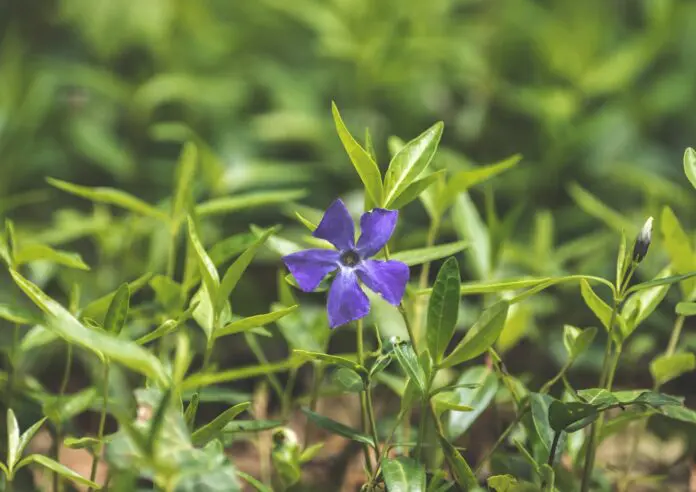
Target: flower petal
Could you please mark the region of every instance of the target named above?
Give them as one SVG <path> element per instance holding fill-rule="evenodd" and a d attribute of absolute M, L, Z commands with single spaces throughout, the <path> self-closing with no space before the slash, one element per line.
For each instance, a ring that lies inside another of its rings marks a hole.
<path fill-rule="evenodd" d="M 282 259 L 285 264 L 301 289 L 306 292 L 310 292 L 316 288 L 326 275 L 338 268 L 340 256 L 340 252 L 330 249 L 309 249 L 284 256 Z"/>
<path fill-rule="evenodd" d="M 343 325 L 351 321 L 365 317 L 369 313 L 370 307 L 368 298 L 359 286 L 358 279 L 353 269 L 343 268 L 337 273 L 329 291 L 327 307 L 330 327 L 333 328 Z"/>
<path fill-rule="evenodd" d="M 367 260 L 360 263 L 356 269 L 358 277 L 369 288 L 379 294 L 392 305 L 398 305 L 402 300 L 409 277 L 409 269 L 407 265 L 401 262 L 394 260 L 385 261 L 371 260 Z"/>
<path fill-rule="evenodd" d="M 354 248 L 355 240 L 355 231 L 353 221 L 345 205 L 341 199 L 336 199 L 329 207 L 324 214 L 320 223 L 313 233 L 313 236 L 327 241 L 334 245 L 338 250 L 349 250 Z"/>
<path fill-rule="evenodd" d="M 398 211 L 376 208 L 362 215 L 360 223 L 361 229 L 361 235 L 357 244 L 357 249 L 360 255 L 364 258 L 368 258 L 374 255 L 385 246 L 394 231 L 398 217 Z"/>

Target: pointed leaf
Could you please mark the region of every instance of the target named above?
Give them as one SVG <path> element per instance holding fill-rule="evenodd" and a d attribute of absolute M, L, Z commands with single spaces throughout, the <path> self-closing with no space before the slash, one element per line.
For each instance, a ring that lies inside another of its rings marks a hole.
<path fill-rule="evenodd" d="M 83 317 L 98 319 L 105 315 L 117 291 L 114 291 L 91 302 L 80 311 L 80 317 L 85 318 Z M 132 296 L 148 284 L 153 275 L 152 273 L 147 273 L 129 283 L 129 291 Z"/>
<path fill-rule="evenodd" d="M 563 343 L 570 359 L 574 360 L 587 350 L 591 345 L 596 335 L 597 331 L 596 327 L 591 327 L 584 330 L 568 325 L 564 325 Z"/>
<path fill-rule="evenodd" d="M 442 122 L 438 122 L 401 148 L 392 159 L 385 176 L 384 185 L 384 206 L 389 207 L 405 190 L 412 183 L 426 170 L 436 151 L 441 138 L 444 126 Z"/>
<path fill-rule="evenodd" d="M 676 307 L 676 313 L 683 316 L 692 316 L 696 315 L 696 302 L 679 302 Z"/>
<path fill-rule="evenodd" d="M 7 437 L 8 441 L 7 446 L 7 464 L 10 471 L 12 471 L 18 461 L 21 457 L 21 451 L 19 450 L 20 442 L 20 429 L 14 413 L 12 409 L 8 409 L 7 414 Z"/>
<path fill-rule="evenodd" d="M 696 151 L 692 148 L 688 147 L 685 151 L 683 160 L 684 170 L 687 177 L 692 186 L 696 189 Z"/>
<path fill-rule="evenodd" d="M 671 380 L 696 369 L 696 356 L 691 353 L 678 353 L 676 354 L 659 356 L 651 362 L 650 367 L 651 374 L 656 385 L 660 386 Z"/>
<path fill-rule="evenodd" d="M 298 308 L 298 304 L 290 307 L 274 311 L 269 313 L 261 314 L 241 319 L 234 321 L 215 331 L 214 338 L 225 336 L 238 333 L 258 327 L 264 326 L 274 322 L 294 312 Z"/>
<path fill-rule="evenodd" d="M 377 165 L 370 156 L 358 143 L 352 136 L 346 127 L 342 119 L 336 104 L 332 102 L 332 113 L 338 135 L 352 163 L 365 187 L 366 194 L 370 199 L 373 206 L 382 204 L 382 182 L 380 170 Z"/>
<path fill-rule="evenodd" d="M 193 141 L 189 141 L 184 144 L 178 161 L 175 186 L 172 203 L 171 216 L 173 222 L 178 230 L 178 226 L 185 216 L 189 206 L 192 201 L 192 192 L 196 171 L 198 159 L 198 150 L 196 145 Z"/>
<path fill-rule="evenodd" d="M 401 456 L 401 457 L 386 459 L 382 462 L 382 471 L 388 492 L 425 492 L 426 488 L 426 475 L 424 466 L 417 461 L 411 458 Z"/>
<path fill-rule="evenodd" d="M 104 322 L 104 328 L 108 333 L 112 333 L 118 335 L 122 330 L 125 324 L 129 309 L 130 292 L 128 284 L 124 283 L 116 292 L 107 312 Z"/>
<path fill-rule="evenodd" d="M 452 204 L 459 193 L 468 191 L 472 187 L 493 177 L 515 166 L 522 160 L 522 154 L 516 154 L 497 163 L 476 168 L 460 171 L 454 174 L 447 183 L 446 188 L 440 199 L 441 201 L 441 210 L 444 210 Z"/>
<path fill-rule="evenodd" d="M 464 490 L 474 490 L 479 485 L 476 477 L 468 464 L 459 451 L 442 435 L 438 435 L 441 446 L 452 475 L 456 483 Z"/>
<path fill-rule="evenodd" d="M 281 191 L 261 191 L 248 193 L 241 195 L 217 198 L 201 203 L 195 207 L 196 214 L 201 217 L 216 215 L 227 214 L 233 212 L 270 205 L 281 204 L 300 199 L 306 196 L 306 191 L 302 190 L 285 190 Z"/>
<path fill-rule="evenodd" d="M 664 239 L 663 244 L 666 249 L 675 273 L 680 274 L 687 274 L 696 271 L 696 257 L 692 248 L 691 242 L 673 211 L 667 205 L 663 209 L 660 222 L 661 231 Z M 687 279 L 680 283 L 681 289 L 685 298 L 689 299 L 696 286 L 696 279 Z"/>
<path fill-rule="evenodd" d="M 432 185 L 442 179 L 445 175 L 445 171 L 441 170 L 430 174 L 414 181 L 404 189 L 402 193 L 397 197 L 393 199 L 391 203 L 386 204 L 385 206 L 391 209 L 396 210 L 400 209 L 419 197 L 427 189 Z"/>
<path fill-rule="evenodd" d="M 183 381 L 180 386 L 180 391 L 185 391 L 225 382 L 229 382 L 243 379 L 247 379 L 275 372 L 280 372 L 288 370 L 298 366 L 298 361 L 295 359 L 289 359 L 281 362 L 250 366 L 227 370 L 215 373 L 197 373 L 190 376 Z"/>
<path fill-rule="evenodd" d="M 458 262 L 454 257 L 450 257 L 439 270 L 428 305 L 426 332 L 427 344 L 436 364 L 440 362 L 445 351 L 453 335 L 458 318 L 460 298 L 460 288 L 461 282 Z"/>
<path fill-rule="evenodd" d="M 47 178 L 47 182 L 53 186 L 71 194 L 99 203 L 113 205 L 138 214 L 152 217 L 160 220 L 164 222 L 168 222 L 169 218 L 167 214 L 147 203 L 121 190 L 111 188 L 101 187 L 92 188 L 73 184 L 60 180 L 52 178 Z"/>
<path fill-rule="evenodd" d="M 325 430 L 349 439 L 374 447 L 375 444 L 372 438 L 354 429 L 329 418 L 321 415 L 306 408 L 302 408 L 302 412 L 306 415 L 311 422 Z"/>
<path fill-rule="evenodd" d="M 469 245 L 465 240 L 456 242 L 429 247 L 403 251 L 391 254 L 390 259 L 400 261 L 410 266 L 431 262 L 445 257 L 453 255 L 462 251 Z"/>
<path fill-rule="evenodd" d="M 459 194 L 455 200 L 452 212 L 453 216 L 453 224 L 459 238 L 468 242 L 467 255 L 472 261 L 476 277 L 480 280 L 485 280 L 490 277 L 492 257 L 491 240 L 490 235 L 475 206 L 468 194 L 464 192 Z"/>
<path fill-rule="evenodd" d="M 36 454 L 32 454 L 25 458 L 18 464 L 18 468 L 31 463 L 36 463 L 58 474 L 64 478 L 77 484 L 89 487 L 96 490 L 99 489 L 99 485 L 84 477 L 66 466 L 51 459 L 46 456 Z"/>
<path fill-rule="evenodd" d="M 459 397 L 459 403 L 467 405 L 473 408 L 473 411 L 467 412 L 451 412 L 448 418 L 448 435 L 450 439 L 456 439 L 465 433 L 482 413 L 486 410 L 494 398 L 499 386 L 499 382 L 495 373 L 490 369 L 484 366 L 474 366 L 466 370 L 457 381 L 457 385 L 463 385 L 455 390 Z M 475 388 L 466 387 L 474 384 Z"/>
<path fill-rule="evenodd" d="M 79 254 L 71 252 L 54 249 L 47 245 L 36 243 L 21 244 L 14 256 L 15 267 L 36 261 L 46 261 L 60 265 L 81 270 L 90 270 L 90 267 L 84 262 Z"/>
<path fill-rule="evenodd" d="M 191 437 L 194 445 L 199 446 L 205 445 L 212 439 L 217 438 L 217 435 L 222 433 L 226 425 L 240 414 L 251 406 L 251 402 L 245 402 L 236 405 L 226 410 L 210 422 L 193 432 Z"/>
<path fill-rule="evenodd" d="M 469 330 L 464 338 L 446 358 L 442 362 L 440 366 L 444 368 L 453 366 L 474 358 L 480 355 L 494 344 L 503 329 L 510 304 L 506 301 L 499 301 L 484 311 L 476 322 Z"/>
<path fill-rule="evenodd" d="M 407 376 L 415 383 L 422 394 L 424 394 L 427 386 L 426 375 L 424 369 L 422 368 L 417 355 L 414 350 L 410 342 L 396 342 L 393 347 L 393 352 L 395 357 Z"/>
<path fill-rule="evenodd" d="M 550 426 L 556 433 L 562 431 L 571 432 L 569 429 L 572 425 L 585 420 L 584 425 L 588 425 L 591 423 L 590 419 L 594 419 L 598 414 L 596 408 L 592 405 L 580 402 L 563 402 L 555 400 L 549 405 L 549 414 L 548 418 Z M 571 431 L 577 431 L 582 427 L 574 427 Z"/>

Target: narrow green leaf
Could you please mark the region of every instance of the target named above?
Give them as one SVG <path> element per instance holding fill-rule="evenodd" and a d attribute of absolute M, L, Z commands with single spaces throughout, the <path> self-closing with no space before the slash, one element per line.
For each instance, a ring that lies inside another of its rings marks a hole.
<path fill-rule="evenodd" d="M 40 318 L 30 311 L 19 306 L 7 304 L 0 304 L 0 318 L 12 323 L 14 323 L 22 325 L 37 324 L 41 322 Z"/>
<path fill-rule="evenodd" d="M 393 349 L 394 355 L 407 376 L 415 383 L 422 394 L 425 393 L 427 384 L 425 371 L 421 366 L 418 357 L 413 348 L 410 342 L 404 342 L 394 342 Z"/>
<path fill-rule="evenodd" d="M 52 178 L 47 178 L 47 182 L 51 185 L 68 193 L 99 203 L 113 205 L 138 214 L 148 216 L 165 222 L 169 222 L 169 216 L 165 213 L 157 208 L 121 190 L 103 187 L 96 187 L 94 188 L 76 185 L 60 180 Z"/>
<path fill-rule="evenodd" d="M 659 283 L 650 287 L 638 290 L 628 297 L 622 308 L 621 315 L 626 321 L 626 336 L 630 335 L 642 321 L 644 321 L 657 307 L 664 299 L 671 285 L 670 283 L 659 284 Z M 658 274 L 656 280 L 663 280 L 669 273 L 669 267 Z"/>
<path fill-rule="evenodd" d="M 515 166 L 522 160 L 522 154 L 515 154 L 497 163 L 472 169 L 459 171 L 453 175 L 447 183 L 445 190 L 440 199 L 441 204 L 440 209 L 444 210 L 452 204 L 459 193 L 468 191 L 472 187 L 493 177 L 494 177 Z"/>
<path fill-rule="evenodd" d="M 233 196 L 212 199 L 208 201 L 201 203 L 195 207 L 196 214 L 201 217 L 216 215 L 226 214 L 243 210 L 265 206 L 285 203 L 303 198 L 308 194 L 305 190 L 284 190 L 282 191 L 262 191 Z"/>
<path fill-rule="evenodd" d="M 184 391 L 204 387 L 220 383 L 252 378 L 270 373 L 280 372 L 288 370 L 298 365 L 298 360 L 292 358 L 281 362 L 243 367 L 215 373 L 199 373 L 191 375 L 182 382 L 179 390 Z"/>
<path fill-rule="evenodd" d="M 580 283 L 582 296 L 585 303 L 600 321 L 605 328 L 610 332 L 615 339 L 622 340 L 625 336 L 625 334 L 621 328 L 621 327 L 617 330 L 611 328 L 610 325 L 612 314 L 612 310 L 594 291 L 588 282 L 583 278 Z M 617 315 L 615 320 L 616 324 L 621 324 L 621 317 Z"/>
<path fill-rule="evenodd" d="M 490 277 L 492 257 L 491 254 L 491 240 L 490 235 L 475 206 L 468 194 L 465 192 L 459 194 L 455 200 L 452 212 L 453 216 L 453 224 L 459 238 L 468 242 L 467 254 L 473 263 L 475 271 L 476 277 L 481 280 L 486 280 Z"/>
<path fill-rule="evenodd" d="M 260 247 L 266 242 L 268 238 L 276 232 L 277 228 L 272 228 L 267 230 L 245 251 L 236 259 L 228 269 L 219 285 L 219 289 L 217 293 L 217 298 L 216 305 L 219 309 L 227 300 L 256 254 Z"/>
<path fill-rule="evenodd" d="M 594 217 L 604 223 L 611 228 L 618 232 L 626 231 L 630 234 L 637 232 L 633 222 L 609 207 L 596 197 L 574 182 L 569 188 L 569 193 L 578 206 L 588 214 Z"/>
<path fill-rule="evenodd" d="M 343 437 L 374 447 L 375 443 L 371 437 L 361 433 L 354 429 L 329 418 L 321 415 L 306 408 L 301 408 L 302 412 L 306 415 L 311 422 L 325 430 Z"/>
<path fill-rule="evenodd" d="M 228 423 L 225 427 L 224 432 L 233 434 L 236 433 L 249 433 L 260 432 L 284 426 L 285 422 L 281 420 L 236 420 Z"/>
<path fill-rule="evenodd" d="M 429 247 L 403 251 L 391 254 L 390 259 L 400 261 L 410 266 L 431 262 L 445 257 L 453 255 L 462 251 L 467 247 L 468 243 L 465 241 L 460 241 Z"/>
<path fill-rule="evenodd" d="M 687 274 L 696 271 L 696 257 L 692 248 L 691 240 L 685 232 L 673 211 L 667 205 L 663 209 L 660 222 L 661 231 L 663 236 L 663 244 L 668 254 L 672 266 L 677 274 Z M 680 287 L 685 298 L 689 299 L 696 287 L 696 279 L 686 279 L 680 283 Z"/>
<path fill-rule="evenodd" d="M 485 310 L 473 326 L 469 329 L 464 338 L 446 358 L 442 362 L 440 366 L 444 368 L 453 366 L 474 358 L 480 355 L 494 344 L 503 329 L 509 308 L 509 303 L 503 300 L 496 303 Z"/>
<path fill-rule="evenodd" d="M 553 399 L 548 395 L 537 393 L 530 393 L 529 398 L 533 425 L 547 453 L 550 451 L 554 433 L 549 423 L 548 417 L 550 404 L 552 403 Z"/>
<path fill-rule="evenodd" d="M 479 485 L 476 477 L 468 464 L 459 451 L 442 435 L 438 435 L 439 441 L 452 475 L 456 483 L 464 490 L 473 490 Z"/>
<path fill-rule="evenodd" d="M 251 486 L 258 492 L 273 492 L 273 490 L 268 487 L 258 480 L 252 476 L 248 474 L 241 471 L 237 470 L 236 474 Z"/>
<path fill-rule="evenodd" d="M 660 386 L 671 380 L 696 369 L 696 356 L 691 353 L 677 353 L 670 355 L 663 355 L 656 358 L 650 363 L 650 371 L 656 385 Z"/>
<path fill-rule="evenodd" d="M 332 379 L 335 384 L 345 392 L 354 393 L 358 393 L 365 390 L 365 385 L 360 375 L 356 371 L 342 366 L 332 373 Z"/>
<path fill-rule="evenodd" d="M 680 282 L 696 277 L 696 270 L 688 273 L 658 278 L 635 285 L 628 289 L 626 293 L 632 293 L 656 287 L 665 286 Z"/>
<path fill-rule="evenodd" d="M 188 216 L 188 225 L 189 239 L 195 255 L 203 281 L 203 286 L 202 295 L 206 297 L 210 307 L 213 311 L 214 318 L 218 314 L 217 303 L 220 282 L 219 275 L 215 266 L 205 250 L 198 236 L 192 216 Z M 213 326 L 204 326 L 207 338 L 210 339 L 212 335 Z"/>
<path fill-rule="evenodd" d="M 586 421 L 585 425 L 589 425 L 591 419 L 595 418 L 598 414 L 597 409 L 592 405 L 580 402 L 562 402 L 555 399 L 550 405 L 548 418 L 550 426 L 556 433 L 561 431 L 570 432 L 579 430 L 582 427 L 575 427 L 569 431 L 570 426 L 581 421 Z"/>
<path fill-rule="evenodd" d="M 7 412 L 7 437 L 8 441 L 7 446 L 7 464 L 11 473 L 21 456 L 21 451 L 19 451 L 20 441 L 20 432 L 19 425 L 16 419 L 16 417 L 11 407 Z"/>
<path fill-rule="evenodd" d="M 687 177 L 692 186 L 696 189 L 696 152 L 693 148 L 689 147 L 685 151 L 683 160 L 684 170 Z"/>
<path fill-rule="evenodd" d="M 495 373 L 490 369 L 484 366 L 474 366 L 464 371 L 457 381 L 457 385 L 463 385 L 455 390 L 459 397 L 459 403 L 472 407 L 474 411 L 466 412 L 452 412 L 448 417 L 447 435 L 452 439 L 456 439 L 465 433 L 482 413 L 486 410 L 494 398 L 499 386 L 499 381 Z M 475 388 L 466 387 L 474 384 Z"/>
<path fill-rule="evenodd" d="M 563 342 L 570 359 L 574 360 L 587 350 L 591 345 L 596 335 L 597 331 L 596 327 L 591 327 L 584 330 L 568 325 L 564 325 Z"/>
<path fill-rule="evenodd" d="M 294 312 L 298 308 L 298 304 L 290 307 L 274 311 L 269 313 L 261 314 L 241 319 L 234 321 L 215 331 L 214 338 L 225 336 L 238 333 L 258 327 L 267 325 L 276 321 Z"/>
<path fill-rule="evenodd" d="M 80 311 L 80 317 L 98 319 L 105 315 L 117 291 L 114 291 L 91 302 Z M 152 273 L 146 273 L 128 284 L 130 293 L 132 296 L 148 284 L 153 275 Z"/>
<path fill-rule="evenodd" d="M 384 206 L 394 210 L 402 209 L 402 208 L 417 198 L 421 196 L 422 193 L 432 185 L 442 179 L 445 175 L 445 170 L 434 172 L 414 181 L 405 188 L 401 194 L 393 199 L 391 203 L 388 203 Z"/>
<path fill-rule="evenodd" d="M 193 141 L 189 141 L 184 144 L 178 161 L 174 191 L 172 203 L 171 216 L 172 221 L 175 225 L 176 231 L 180 223 L 186 215 L 188 208 L 192 201 L 192 191 L 197 167 L 198 157 L 198 150 L 196 145 Z"/>
<path fill-rule="evenodd" d="M 94 450 L 101 442 L 100 440 L 92 437 L 81 437 L 77 438 L 68 436 L 63 440 L 63 444 L 67 447 L 73 449 L 87 449 Z"/>
<path fill-rule="evenodd" d="M 129 309 L 130 292 L 128 284 L 124 283 L 117 291 L 110 305 L 104 320 L 104 329 L 109 333 L 118 335 L 122 330 L 125 324 Z"/>
<path fill-rule="evenodd" d="M 218 434 L 221 434 L 226 425 L 240 414 L 251 406 L 251 402 L 245 402 L 236 405 L 226 410 L 211 421 L 193 432 L 191 437 L 194 445 L 198 446 L 202 446 L 208 443 L 212 439 L 216 438 Z"/>
<path fill-rule="evenodd" d="M 81 270 L 90 270 L 90 267 L 84 262 L 79 254 L 71 252 L 54 249 L 47 245 L 36 243 L 21 244 L 14 256 L 15 267 L 36 261 L 46 261 L 64 266 Z"/>
<path fill-rule="evenodd" d="M 460 288 L 461 282 L 458 261 L 453 257 L 449 257 L 439 270 L 428 305 L 426 331 L 427 344 L 436 365 L 440 362 L 452 337 L 457 323 L 460 299 Z"/>
<path fill-rule="evenodd" d="M 195 418 L 200 402 L 199 392 L 195 392 L 192 397 L 184 413 L 184 419 L 189 430 L 192 430 L 195 423 Z"/>
<path fill-rule="evenodd" d="M 99 488 L 98 484 L 82 476 L 66 466 L 51 459 L 46 456 L 35 454 L 33 454 L 28 456 L 19 463 L 17 468 L 33 463 L 38 464 L 58 474 L 64 478 L 77 484 L 89 487 L 95 490 Z"/>
<path fill-rule="evenodd" d="M 370 156 L 358 143 L 352 136 L 345 125 L 342 119 L 336 104 L 332 101 L 332 113 L 338 135 L 352 163 L 365 187 L 366 194 L 370 199 L 373 206 L 382 205 L 382 180 L 380 171 L 377 165 Z"/>
<path fill-rule="evenodd" d="M 396 153 L 390 163 L 385 176 L 384 185 L 385 197 L 383 203 L 386 208 L 395 201 L 404 191 L 414 181 L 427 169 L 438 147 L 444 127 L 443 122 L 438 122 L 409 142 Z"/>
<path fill-rule="evenodd" d="M 424 466 L 417 461 L 411 458 L 401 456 L 401 457 L 385 459 L 382 463 L 382 471 L 388 492 L 425 492 L 426 488 L 426 476 Z"/>
<path fill-rule="evenodd" d="M 98 355 L 102 358 L 105 356 L 162 384 L 166 383 L 167 379 L 166 373 L 159 359 L 133 342 L 115 338 L 108 334 L 87 328 L 75 318 L 63 307 L 44 293 L 35 285 L 13 270 L 9 271 L 15 282 L 36 305 L 49 316 L 49 328 L 66 340 Z"/>

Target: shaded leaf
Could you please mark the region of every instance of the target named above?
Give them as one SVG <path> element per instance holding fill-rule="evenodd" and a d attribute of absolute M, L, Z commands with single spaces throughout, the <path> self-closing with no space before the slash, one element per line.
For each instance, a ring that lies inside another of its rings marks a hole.
<path fill-rule="evenodd" d="M 452 256 L 440 267 L 429 301 L 427 314 L 426 333 L 427 344 L 435 363 L 439 363 L 452 337 L 457 323 L 459 308 L 461 282 L 458 261 Z"/>
<path fill-rule="evenodd" d="M 354 429 L 329 418 L 321 415 L 306 408 L 302 408 L 302 412 L 306 415 L 311 422 L 325 430 L 330 432 L 355 441 L 375 447 L 375 444 L 372 438 Z"/>
<path fill-rule="evenodd" d="M 671 380 L 676 378 L 685 373 L 696 369 L 696 356 L 691 353 L 678 353 L 676 354 L 659 356 L 652 361 L 650 365 L 650 371 L 656 385 L 660 386 Z"/>
<path fill-rule="evenodd" d="M 424 492 L 426 489 L 426 476 L 424 466 L 417 461 L 411 458 L 401 456 L 401 457 L 386 459 L 382 462 L 382 471 L 388 492 Z"/>
<path fill-rule="evenodd" d="M 251 406 L 251 402 L 245 402 L 236 405 L 226 410 L 215 418 L 192 433 L 191 438 L 194 445 L 199 446 L 203 445 L 212 439 L 216 438 L 218 434 L 222 433 L 227 424 L 235 418 L 241 413 L 246 410 Z"/>

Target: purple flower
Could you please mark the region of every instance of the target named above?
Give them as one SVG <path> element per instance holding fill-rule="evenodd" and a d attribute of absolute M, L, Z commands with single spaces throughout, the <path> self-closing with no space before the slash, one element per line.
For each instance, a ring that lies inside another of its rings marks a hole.
<path fill-rule="evenodd" d="M 343 202 L 338 198 L 326 211 L 313 236 L 330 242 L 336 249 L 311 249 L 284 256 L 283 260 L 301 289 L 306 292 L 313 291 L 327 275 L 335 271 L 336 275 L 329 290 L 327 307 L 330 326 L 333 328 L 364 317 L 370 312 L 369 300 L 359 285 L 359 281 L 380 295 L 391 304 L 397 305 L 401 302 L 409 276 L 409 267 L 400 261 L 382 261 L 368 259 L 380 251 L 386 245 L 394 230 L 398 216 L 398 211 L 376 208 L 362 215 L 360 222 L 361 235 L 356 244 L 354 225 L 351 217 Z"/>

